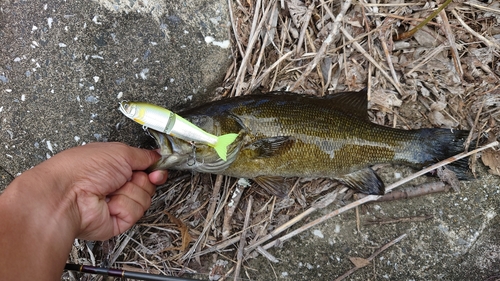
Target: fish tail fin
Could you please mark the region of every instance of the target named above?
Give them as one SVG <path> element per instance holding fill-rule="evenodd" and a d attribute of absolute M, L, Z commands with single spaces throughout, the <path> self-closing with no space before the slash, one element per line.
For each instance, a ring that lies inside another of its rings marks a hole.
<path fill-rule="evenodd" d="M 239 134 L 231 133 L 230 134 L 226 134 L 218 137 L 217 143 L 213 147 L 217 153 L 220 158 L 225 161 L 227 161 L 227 148 L 230 144 L 234 142 L 238 135 Z"/>
<path fill-rule="evenodd" d="M 436 129 L 422 129 L 421 132 L 426 144 L 426 149 L 434 159 L 428 162 L 435 163 L 464 152 L 464 144 L 470 132 L 466 130 Z M 457 174 L 458 179 L 465 180 L 473 178 L 472 174 L 469 167 L 469 158 L 466 157 L 448 164 L 447 167 Z"/>

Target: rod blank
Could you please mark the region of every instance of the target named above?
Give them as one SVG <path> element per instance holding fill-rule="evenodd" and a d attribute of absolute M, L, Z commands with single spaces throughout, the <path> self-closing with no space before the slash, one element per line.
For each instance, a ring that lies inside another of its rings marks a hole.
<path fill-rule="evenodd" d="M 107 276 L 127 278 L 143 280 L 150 281 L 193 281 L 196 279 L 191 279 L 185 278 L 160 275 L 121 270 L 122 269 L 106 268 L 96 267 L 88 265 L 72 264 L 65 264 L 65 270 L 76 271 L 84 273 L 97 274 Z"/>

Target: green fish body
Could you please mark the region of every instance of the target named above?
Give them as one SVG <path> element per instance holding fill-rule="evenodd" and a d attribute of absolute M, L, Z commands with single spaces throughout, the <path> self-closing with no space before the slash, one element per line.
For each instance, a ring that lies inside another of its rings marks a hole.
<path fill-rule="evenodd" d="M 419 168 L 447 158 L 463 151 L 463 143 L 469 131 L 444 129 L 400 130 L 371 123 L 368 119 L 366 89 L 358 92 L 348 92 L 336 94 L 321 98 L 290 93 L 276 93 L 243 96 L 212 102 L 179 114 L 197 126 L 214 135 L 237 133 L 238 137 L 228 148 L 227 161 L 221 160 L 214 151 L 204 144 L 194 147 L 188 142 L 153 131 L 152 132 L 160 148 L 162 159 L 151 168 L 187 170 L 253 179 L 262 186 L 274 193 L 279 194 L 279 179 L 288 177 L 327 178 L 337 179 L 351 188 L 367 194 L 384 194 L 384 184 L 370 167 L 379 163 L 397 163 Z M 455 170 L 464 174 L 467 169 L 462 163 Z"/>

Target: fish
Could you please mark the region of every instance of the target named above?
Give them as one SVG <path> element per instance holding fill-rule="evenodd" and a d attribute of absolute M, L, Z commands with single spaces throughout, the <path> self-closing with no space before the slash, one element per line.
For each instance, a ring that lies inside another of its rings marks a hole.
<path fill-rule="evenodd" d="M 166 169 L 185 170 L 251 179 L 272 194 L 283 196 L 283 183 L 286 178 L 294 177 L 311 178 L 328 178 L 337 180 L 355 191 L 367 194 L 384 194 L 385 186 L 381 179 L 371 167 L 376 164 L 385 163 L 400 164 L 418 168 L 428 166 L 464 151 L 464 143 L 470 131 L 440 128 L 427 128 L 411 130 L 404 130 L 379 125 L 369 121 L 367 109 L 367 89 L 355 92 L 345 92 L 319 97 L 285 92 L 248 95 L 214 101 L 179 113 L 196 126 L 214 135 L 237 134 L 237 139 L 228 146 L 227 161 L 223 161 L 205 145 L 198 145 L 194 148 L 188 143 L 176 137 L 153 130 L 149 131 L 158 145 L 161 159 L 150 167 L 150 170 Z M 467 179 L 469 170 L 467 161 L 457 161 L 448 165 L 460 178 Z"/>
<path fill-rule="evenodd" d="M 227 161 L 227 148 L 236 138 L 239 134 L 230 133 L 219 136 L 214 135 L 206 132 L 180 116 L 169 110 L 159 106 L 147 103 L 123 101 L 120 104 L 119 109 L 125 116 L 146 127 L 172 136 L 177 138 L 194 144 L 199 143 L 207 145 L 215 150 L 217 154 L 223 161 Z"/>

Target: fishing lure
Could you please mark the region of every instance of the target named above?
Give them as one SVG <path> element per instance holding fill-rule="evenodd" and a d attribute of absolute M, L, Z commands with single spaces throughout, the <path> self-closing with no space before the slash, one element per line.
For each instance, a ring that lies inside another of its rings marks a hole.
<path fill-rule="evenodd" d="M 144 126 L 180 139 L 190 142 L 205 144 L 214 148 L 220 158 L 225 161 L 227 160 L 227 147 L 234 142 L 238 135 L 235 133 L 229 133 L 224 135 L 218 136 L 208 133 L 180 116 L 167 109 L 152 104 L 137 102 L 121 101 L 119 110 L 127 117 Z"/>

